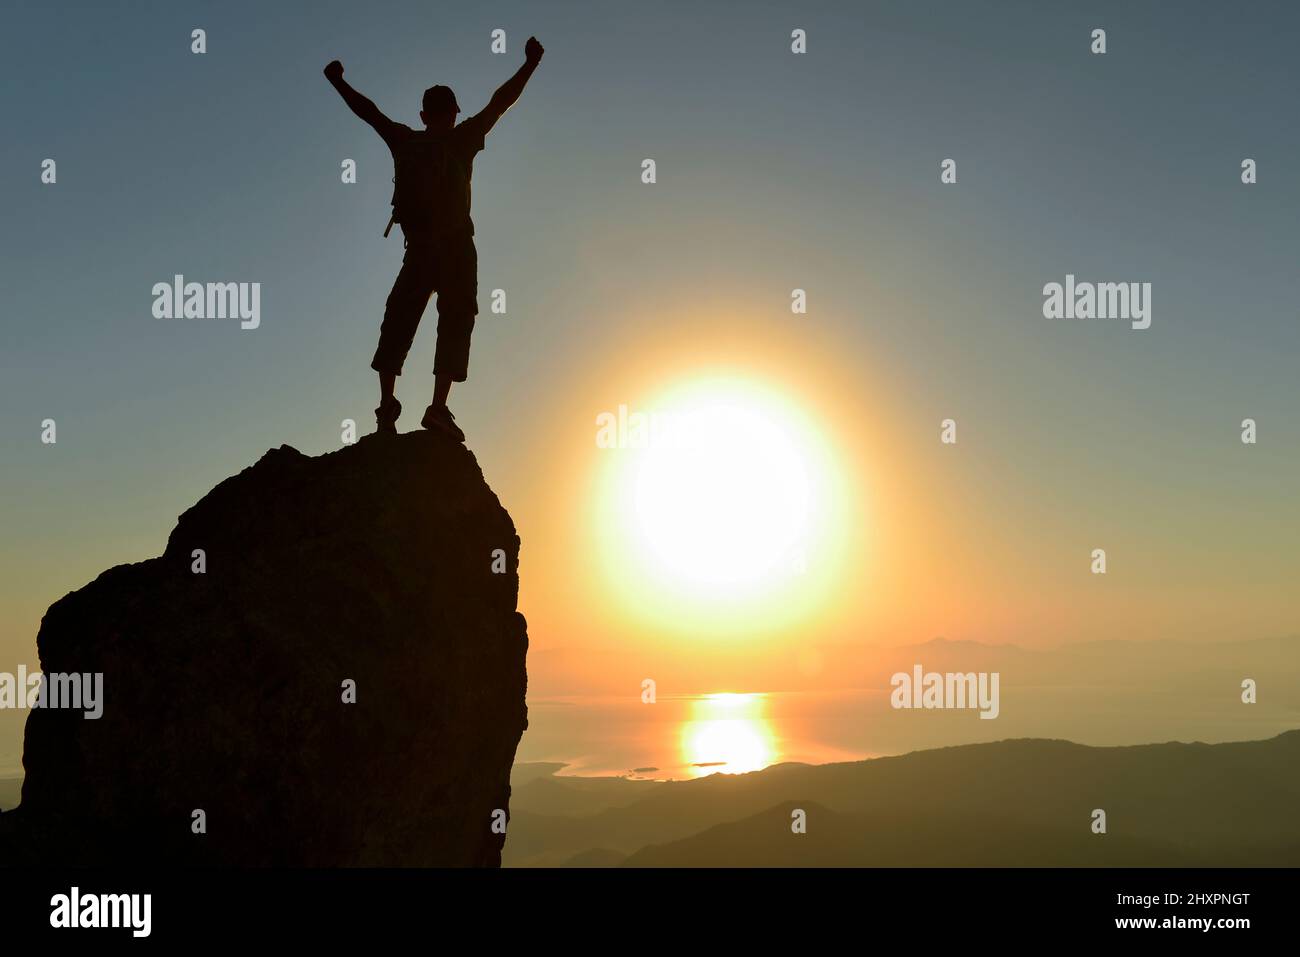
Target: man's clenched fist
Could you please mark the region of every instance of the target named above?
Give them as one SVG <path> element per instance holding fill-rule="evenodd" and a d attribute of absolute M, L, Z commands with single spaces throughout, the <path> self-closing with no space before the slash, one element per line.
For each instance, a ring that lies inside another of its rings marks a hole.
<path fill-rule="evenodd" d="M 344 71 L 343 66 L 339 60 L 332 60 L 324 69 L 324 74 L 326 78 L 332 82 L 342 78 Z"/>
<path fill-rule="evenodd" d="M 527 61 L 536 63 L 540 60 L 545 50 L 535 37 L 530 37 L 525 44 L 525 54 Z"/>

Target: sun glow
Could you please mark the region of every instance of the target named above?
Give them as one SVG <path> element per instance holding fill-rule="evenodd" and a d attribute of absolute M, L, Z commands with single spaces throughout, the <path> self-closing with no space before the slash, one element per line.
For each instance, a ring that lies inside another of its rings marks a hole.
<path fill-rule="evenodd" d="M 781 602 L 787 612 L 795 611 L 810 582 L 825 577 L 831 534 L 838 518 L 836 469 L 818 426 L 785 398 L 753 381 L 735 376 L 700 376 L 665 391 L 642 409 L 620 409 L 616 438 L 605 443 L 607 470 L 601 531 L 607 552 L 605 567 L 615 571 L 632 599 L 652 613 L 687 613 L 696 623 L 746 627 L 767 608 Z"/>

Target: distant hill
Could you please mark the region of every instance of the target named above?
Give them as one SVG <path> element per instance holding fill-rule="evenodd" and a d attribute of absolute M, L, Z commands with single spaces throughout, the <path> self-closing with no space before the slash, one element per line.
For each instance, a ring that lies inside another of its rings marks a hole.
<path fill-rule="evenodd" d="M 579 816 L 596 813 L 607 808 L 631 805 L 645 798 L 660 782 L 648 782 L 623 778 L 565 777 L 540 777 L 523 784 L 516 783 L 518 777 L 512 776 L 512 807 L 521 806 L 536 814 Z"/>
<path fill-rule="evenodd" d="M 1208 745 L 1172 743 L 1098 749 L 1057 740 L 1021 739 L 916 752 L 896 757 L 827 765 L 781 765 L 747 775 L 716 775 L 688 782 L 649 783 L 640 801 L 581 814 L 535 814 L 517 793 L 504 858 L 506 864 L 611 864 L 626 853 L 625 866 L 1300 866 L 1300 730 L 1263 741 Z M 791 812 L 798 807 L 807 814 L 807 834 L 791 833 Z M 1092 810 L 1106 811 L 1107 833 L 1092 833 Z M 622 780 L 603 786 L 611 797 L 641 784 Z M 560 789 L 572 779 L 551 778 Z M 553 811 L 556 793 L 546 795 Z"/>
<path fill-rule="evenodd" d="M 606 849 L 594 849 L 575 856 L 567 861 L 563 866 L 570 867 L 613 867 L 622 864 L 626 859 L 626 855 L 619 852 Z"/>

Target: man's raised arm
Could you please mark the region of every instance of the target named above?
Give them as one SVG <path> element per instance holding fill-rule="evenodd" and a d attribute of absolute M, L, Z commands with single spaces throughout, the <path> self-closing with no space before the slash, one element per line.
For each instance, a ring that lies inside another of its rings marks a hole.
<path fill-rule="evenodd" d="M 382 137 L 387 138 L 388 131 L 393 125 L 392 121 L 383 114 L 373 102 L 350 86 L 343 78 L 343 67 L 340 61 L 334 59 L 324 69 L 324 75 L 339 93 L 346 103 L 355 114 L 374 128 Z"/>
<path fill-rule="evenodd" d="M 530 37 L 525 46 L 525 63 L 512 77 L 496 91 L 483 111 L 478 115 L 486 121 L 486 132 L 519 98 L 540 61 L 545 50 L 535 37 Z"/>

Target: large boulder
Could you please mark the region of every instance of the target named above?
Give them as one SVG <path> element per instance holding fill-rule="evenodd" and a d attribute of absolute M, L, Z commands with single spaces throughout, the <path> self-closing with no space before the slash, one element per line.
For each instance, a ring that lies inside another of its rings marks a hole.
<path fill-rule="evenodd" d="M 526 622 L 517 611 L 519 541 L 513 525 L 469 451 L 430 433 L 367 437 L 355 445 L 312 458 L 284 445 L 220 484 L 182 515 L 160 558 L 114 567 L 48 609 L 37 640 L 44 673 L 103 673 L 103 717 L 91 721 L 75 710 L 33 709 L 26 722 L 22 805 L 0 817 L 0 864 L 83 864 L 499 866 L 515 750 L 526 725 Z"/>

